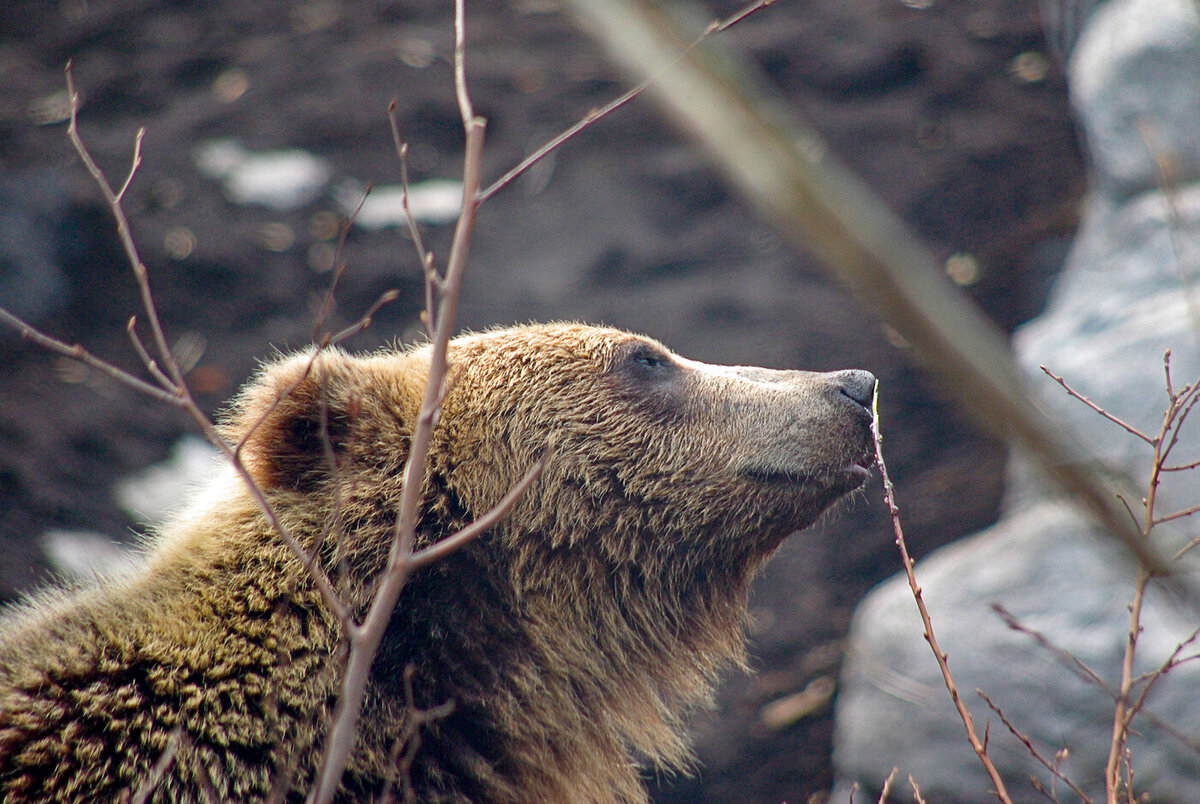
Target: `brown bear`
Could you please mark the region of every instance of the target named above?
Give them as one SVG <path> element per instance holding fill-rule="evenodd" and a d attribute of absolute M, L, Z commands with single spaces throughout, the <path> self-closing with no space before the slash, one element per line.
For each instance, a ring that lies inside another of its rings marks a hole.
<path fill-rule="evenodd" d="M 452 380 L 436 427 L 423 493 L 417 548 L 439 541 L 490 509 L 548 448 L 547 468 L 503 521 L 469 545 L 413 575 L 406 584 L 372 668 L 357 741 L 337 797 L 344 801 L 397 799 L 446 802 L 645 801 L 638 767 L 679 768 L 689 759 L 681 719 L 705 700 L 720 669 L 742 662 L 747 588 L 753 573 L 787 535 L 812 523 L 832 502 L 864 483 L 872 459 L 869 404 L 875 380 L 867 371 L 816 373 L 709 365 L 680 358 L 652 340 L 612 329 L 557 323 L 463 336 L 451 342 Z M 142 568 L 86 588 L 42 593 L 8 616 L 0 634 L 0 798 L 4 801 L 300 801 L 313 782 L 345 662 L 341 631 L 304 569 L 229 470 L 152 540 Z M 243 393 L 223 425 L 286 528 L 314 552 L 352 610 L 364 612 L 393 538 L 403 468 L 431 353 L 427 347 L 357 357 L 333 350 L 287 357 L 267 366 Z"/>

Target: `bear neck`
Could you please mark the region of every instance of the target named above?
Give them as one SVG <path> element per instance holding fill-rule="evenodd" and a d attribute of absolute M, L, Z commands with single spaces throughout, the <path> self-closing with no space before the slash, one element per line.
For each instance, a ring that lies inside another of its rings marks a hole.
<path fill-rule="evenodd" d="M 422 725 L 410 773 L 419 800 L 423 781 L 451 777 L 479 800 L 644 800 L 645 792 L 636 767 L 648 765 L 658 770 L 684 770 L 691 759 L 683 722 L 689 711 L 710 701 L 714 682 L 722 669 L 744 665 L 745 596 L 753 566 L 732 570 L 726 553 L 724 567 L 708 557 L 671 557 L 658 565 L 678 569 L 674 574 L 648 573 L 639 561 L 618 563 L 581 545 L 513 551 L 511 538 L 491 534 L 409 579 L 372 671 L 382 701 L 406 702 L 405 729 L 417 713 L 451 705 L 452 712 Z M 546 544 L 536 534 L 521 535 L 524 544 Z"/>

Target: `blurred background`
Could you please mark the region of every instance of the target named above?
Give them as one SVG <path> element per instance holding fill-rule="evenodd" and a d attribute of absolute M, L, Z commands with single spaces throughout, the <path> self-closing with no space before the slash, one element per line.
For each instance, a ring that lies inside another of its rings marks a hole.
<path fill-rule="evenodd" d="M 49 333 L 138 372 L 124 326 L 140 310 L 135 287 L 103 201 L 67 141 L 64 65 L 73 62 L 81 134 L 114 185 L 125 177 L 138 127 L 146 127 L 141 165 L 125 199 L 164 325 L 202 406 L 216 413 L 262 357 L 308 343 L 340 258 L 346 263 L 326 329 L 352 324 L 388 288 L 401 292 L 348 347 L 363 350 L 414 337 L 423 296 L 417 258 L 388 198 L 401 177 L 386 114 L 393 98 L 428 244 L 439 258 L 447 253 L 463 139 L 451 81 L 451 2 L 154 3 L 141 0 L 8 1 L 0 10 L 0 303 Z M 793 251 L 731 194 L 701 153 L 666 128 L 649 102 L 635 101 L 584 132 L 482 206 L 458 320 L 463 329 L 534 320 L 577 319 L 646 332 L 687 357 L 714 362 L 811 369 L 866 368 L 879 375 L 889 457 L 911 547 L 918 555 L 985 526 L 997 517 L 1005 455 L 1001 446 L 978 433 L 925 376 L 903 340 L 826 276 L 810 256 Z M 722 34 L 908 225 L 993 321 L 1008 332 L 1038 312 L 1073 236 L 1085 178 L 1055 42 L 1046 43 L 1037 2 L 780 0 Z M 751 676 L 729 678 L 714 709 L 693 721 L 699 762 L 692 777 L 650 779 L 657 802 L 803 801 L 831 787 L 831 705 L 853 604 L 899 567 L 876 482 L 816 528 L 788 541 L 754 588 Z M 0 599 L 9 600 L 72 566 L 83 546 L 103 556 L 111 540 L 132 545 L 159 505 L 144 496 L 146 470 L 171 458 L 186 470 L 190 427 L 181 414 L 0 331 Z M 629 84 L 555 0 L 468 3 L 468 77 L 476 110 L 488 120 L 483 173 L 487 182 Z M 339 254 L 339 222 L 357 206 L 368 183 L 375 186 Z M 702 19 L 733 13 L 738 3 L 688 4 Z"/>

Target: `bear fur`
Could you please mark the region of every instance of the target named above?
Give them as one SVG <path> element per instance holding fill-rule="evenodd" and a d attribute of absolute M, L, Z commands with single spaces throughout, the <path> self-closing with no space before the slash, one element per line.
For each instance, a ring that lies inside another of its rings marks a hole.
<path fill-rule="evenodd" d="M 490 509 L 544 453 L 546 470 L 497 527 L 408 579 L 373 666 L 356 743 L 338 795 L 343 801 L 368 801 L 387 794 L 417 802 L 645 801 L 638 767 L 682 768 L 689 758 L 682 718 L 707 699 L 720 670 L 742 663 L 747 587 L 754 572 L 787 535 L 812 523 L 831 503 L 862 484 L 871 460 L 869 401 L 875 378 L 859 370 L 824 374 L 708 365 L 680 358 L 648 338 L 582 324 L 530 325 L 457 338 L 450 344 L 451 380 L 433 437 L 416 548 L 435 543 Z M 301 800 L 314 779 L 346 658 L 341 631 L 300 562 L 271 528 L 243 485 L 228 469 L 150 543 L 144 567 L 90 587 L 40 593 L 8 615 L 0 632 L 0 800 L 116 801 L 149 791 L 150 802 Z M 392 541 L 409 441 L 430 360 L 426 347 L 357 357 L 335 350 L 292 355 L 263 368 L 229 413 L 223 426 L 286 528 L 314 553 L 353 612 L 364 613 Z"/>

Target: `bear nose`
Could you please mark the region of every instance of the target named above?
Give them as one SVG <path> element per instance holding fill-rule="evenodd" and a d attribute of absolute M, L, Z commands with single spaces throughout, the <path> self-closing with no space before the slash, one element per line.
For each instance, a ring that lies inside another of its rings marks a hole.
<path fill-rule="evenodd" d="M 833 378 L 836 386 L 841 394 L 863 407 L 869 410 L 871 407 L 876 384 L 876 378 L 872 373 L 862 370 L 845 370 L 834 373 Z"/>

